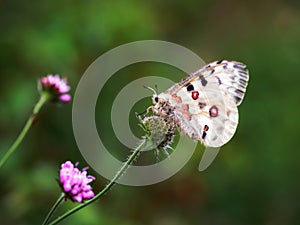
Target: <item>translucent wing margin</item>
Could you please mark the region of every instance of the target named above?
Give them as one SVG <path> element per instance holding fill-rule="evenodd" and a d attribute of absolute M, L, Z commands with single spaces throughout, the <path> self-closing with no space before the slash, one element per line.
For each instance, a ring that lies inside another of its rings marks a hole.
<path fill-rule="evenodd" d="M 235 61 L 220 60 L 211 63 L 190 75 L 190 77 L 201 77 L 203 84 L 207 79 L 211 80 L 211 78 L 216 80 L 221 90 L 223 91 L 224 95 L 228 96 L 232 98 L 238 107 L 240 105 L 244 97 L 249 78 L 249 74 L 248 71 L 243 63 Z"/>
<path fill-rule="evenodd" d="M 187 85 L 190 81 L 200 79 L 201 83 L 205 87 L 208 82 L 208 78 L 210 81 L 214 80 L 219 86 L 222 91 L 223 91 L 224 95 L 229 96 L 233 99 L 237 106 L 240 105 L 244 97 L 249 78 L 249 74 L 245 64 L 241 63 L 242 62 L 224 60 L 220 60 L 208 64 L 197 71 L 191 74 L 167 90 L 165 93 L 174 93 L 178 92 L 180 88 Z"/>

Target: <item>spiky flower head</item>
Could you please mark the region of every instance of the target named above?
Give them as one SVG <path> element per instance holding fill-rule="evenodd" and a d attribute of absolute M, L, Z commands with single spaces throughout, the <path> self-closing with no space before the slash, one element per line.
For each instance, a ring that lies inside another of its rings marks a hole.
<path fill-rule="evenodd" d="M 69 102 L 71 99 L 71 95 L 67 93 L 70 91 L 70 87 L 67 83 L 67 79 L 65 78 L 60 78 L 60 76 L 56 74 L 57 75 L 51 75 L 51 74 L 41 78 L 38 83 L 38 87 L 40 91 L 40 92 L 45 93 L 49 95 L 50 100 L 54 101 L 63 102 Z"/>
<path fill-rule="evenodd" d="M 152 115 L 151 116 L 145 117 L 142 120 L 140 117 L 141 123 L 142 121 L 142 126 L 146 134 L 145 137 L 146 138 L 151 142 L 153 147 L 158 149 L 159 150 L 163 150 L 168 156 L 166 149 L 168 148 L 172 149 L 169 144 L 173 143 L 173 141 L 175 133 L 175 124 L 172 118 L 164 118 L 160 116 Z"/>
<path fill-rule="evenodd" d="M 76 162 L 74 166 L 72 162 L 68 161 L 67 161 L 61 165 L 60 173 L 59 174 L 60 176 L 58 181 L 62 190 L 64 193 L 66 198 L 70 199 L 70 200 L 78 202 L 82 202 L 87 199 L 90 199 L 94 197 L 94 193 L 92 190 L 92 188 L 89 183 L 90 183 L 96 178 L 90 175 L 87 175 L 87 167 L 82 169 L 82 171 L 81 171 L 77 168 L 78 164 Z"/>

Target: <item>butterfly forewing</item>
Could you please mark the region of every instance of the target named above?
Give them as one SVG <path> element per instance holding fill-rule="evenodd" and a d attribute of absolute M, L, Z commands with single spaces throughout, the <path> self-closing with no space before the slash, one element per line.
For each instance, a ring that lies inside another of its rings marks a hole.
<path fill-rule="evenodd" d="M 218 84 L 224 95 L 229 96 L 233 99 L 236 105 L 240 105 L 243 99 L 245 93 L 249 78 L 248 70 L 246 70 L 246 65 L 240 62 L 223 60 L 219 60 L 211 63 L 205 66 L 199 70 L 194 73 L 190 75 L 191 77 L 199 75 L 203 75 L 203 78 L 207 80 L 207 79 L 212 78 L 216 80 Z"/>

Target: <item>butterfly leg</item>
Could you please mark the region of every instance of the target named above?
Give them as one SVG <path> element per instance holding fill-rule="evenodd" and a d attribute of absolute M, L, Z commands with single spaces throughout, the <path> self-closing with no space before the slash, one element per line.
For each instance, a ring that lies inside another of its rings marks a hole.
<path fill-rule="evenodd" d="M 149 106 L 144 112 L 140 113 L 135 113 L 136 117 L 140 120 L 142 120 L 142 117 L 140 116 L 145 115 L 149 114 L 150 109 L 151 110 L 153 111 L 154 106 Z"/>

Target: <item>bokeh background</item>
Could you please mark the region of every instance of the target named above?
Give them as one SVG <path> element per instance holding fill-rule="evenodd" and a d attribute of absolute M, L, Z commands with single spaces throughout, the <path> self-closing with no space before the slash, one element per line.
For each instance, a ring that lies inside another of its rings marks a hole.
<path fill-rule="evenodd" d="M 204 148 L 200 144 L 189 163 L 178 173 L 170 179 L 161 183 L 145 187 L 133 187 L 118 185 L 100 200 L 62 222 L 64 224 L 177 225 L 200 224 L 237 225 L 246 224 L 289 225 L 300 224 L 300 189 L 299 172 L 300 168 L 299 133 L 300 121 L 299 117 L 300 15 L 300 2 L 296 0 L 238 1 L 193 0 L 179 1 L 166 0 L 140 1 L 36 1 L 0 0 L 0 50 L 0 157 L 9 147 L 24 124 L 39 96 L 36 87 L 37 79 L 49 73 L 58 73 L 68 77 L 74 95 L 76 86 L 85 70 L 98 56 L 119 45 L 137 40 L 154 39 L 169 41 L 185 46 L 195 52 L 207 62 L 224 58 L 242 61 L 249 66 L 250 80 L 244 103 L 239 107 L 240 121 L 235 137 L 223 147 L 216 160 L 206 171 L 199 173 L 197 167 Z M 76 145 L 72 130 L 72 104 L 60 105 L 49 104 L 41 111 L 37 122 L 28 134 L 22 144 L 0 172 L 0 224 L 40 224 L 60 192 L 56 180 L 60 164 L 66 160 L 79 161 L 82 167 L 87 166 Z M 115 138 L 109 121 L 112 102 L 119 90 L 127 83 L 142 76 L 151 75 L 171 76 L 177 82 L 185 75 L 176 69 L 154 63 L 146 63 L 128 67 L 121 71 L 122 79 L 112 78 L 106 85 L 102 95 L 109 96 L 103 105 L 97 105 L 97 125 L 108 129 L 101 134 L 106 145 L 123 161 L 129 152 Z M 98 175 L 93 187 L 97 193 L 108 181 Z M 73 203 L 67 202 L 58 210 L 56 216 L 72 207 Z M 152 103 L 149 98 L 137 106 L 141 109 Z M 130 120 L 132 128 L 138 125 L 133 116 Z M 90 173 L 97 174 L 90 168 Z"/>

